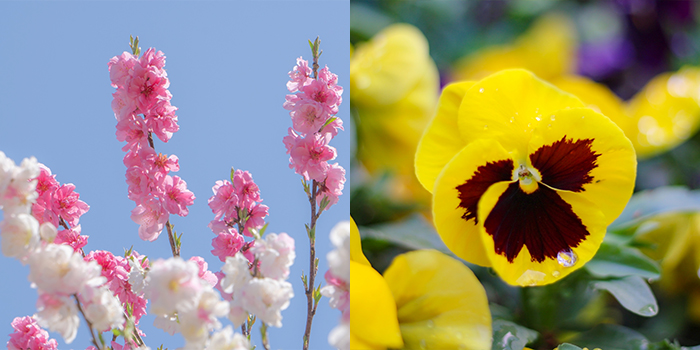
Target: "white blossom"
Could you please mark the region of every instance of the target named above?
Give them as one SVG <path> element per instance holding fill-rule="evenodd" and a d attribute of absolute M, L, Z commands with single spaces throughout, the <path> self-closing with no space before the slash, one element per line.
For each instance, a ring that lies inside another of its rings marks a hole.
<path fill-rule="evenodd" d="M 84 303 L 83 307 L 85 315 L 95 329 L 102 332 L 115 328 L 120 328 L 125 322 L 122 305 L 118 300 L 105 285 L 100 287 L 86 286 L 81 293 Z"/>
<path fill-rule="evenodd" d="M 213 334 L 210 341 L 209 346 L 207 346 L 207 350 L 250 350 L 250 343 L 246 337 L 238 333 L 234 333 L 232 328 L 229 325 L 222 330 Z"/>
<path fill-rule="evenodd" d="M 101 274 L 101 268 L 96 261 L 85 262 L 80 254 L 75 252 L 72 247 L 65 245 L 48 244 L 37 250 L 29 258 L 29 263 L 30 271 L 28 279 L 33 283 L 41 290 L 47 293 L 60 293 L 66 295 L 78 293 L 82 287 L 89 283 L 94 286 L 103 284 L 106 280 Z"/>
<path fill-rule="evenodd" d="M 252 251 L 260 263 L 259 268 L 263 276 L 275 279 L 286 279 L 289 274 L 289 267 L 293 264 L 295 257 L 294 239 L 289 236 L 285 233 L 278 234 L 271 233 L 266 235 L 264 239 L 257 239 L 252 249 Z"/>
<path fill-rule="evenodd" d="M 267 278 L 254 278 L 246 284 L 240 292 L 241 303 L 248 312 L 257 316 L 257 318 L 271 326 L 278 327 L 282 326 L 282 321 L 281 311 L 287 308 L 293 295 L 292 285 L 288 282 Z M 234 294 L 234 300 L 238 297 Z"/>
<path fill-rule="evenodd" d="M 222 327 L 217 318 L 225 316 L 229 313 L 229 303 L 222 300 L 218 293 L 211 289 L 206 289 L 200 295 L 195 303 L 186 303 L 181 305 L 178 311 L 180 330 L 187 343 L 204 344 L 208 338 L 209 332 Z"/>
<path fill-rule="evenodd" d="M 0 206 L 6 215 L 12 213 L 23 213 L 27 214 L 30 212 L 31 204 L 35 202 L 38 197 L 36 190 L 37 178 L 40 173 L 39 164 L 35 157 L 25 158 L 19 166 L 15 166 L 14 161 L 6 157 L 4 153 L 0 152 Z"/>
<path fill-rule="evenodd" d="M 180 325 L 178 322 L 178 317 L 174 312 L 173 314 L 169 314 L 157 316 L 154 320 L 154 326 L 172 335 L 176 333 L 180 332 Z"/>
<path fill-rule="evenodd" d="M 225 263 L 222 268 L 222 271 L 226 277 L 223 277 L 220 284 L 223 291 L 230 294 L 240 290 L 244 286 L 252 279 L 250 272 L 248 259 L 241 253 L 238 251 L 234 257 L 227 257 Z"/>
<path fill-rule="evenodd" d="M 189 261 L 185 261 L 178 257 L 176 258 L 170 258 L 166 260 L 160 259 L 153 263 L 146 277 L 146 285 L 144 291 L 145 296 L 151 301 L 150 312 L 159 315 L 173 314 L 181 303 L 192 303 L 202 291 L 202 284 L 198 275 L 198 268 L 195 262 Z"/>
<path fill-rule="evenodd" d="M 3 220 L 0 224 L 0 243 L 3 254 L 8 257 L 14 257 L 25 263 L 27 258 L 33 250 L 39 247 L 40 240 L 39 231 L 39 223 L 34 217 L 28 214 L 21 213 L 5 215 Z"/>
<path fill-rule="evenodd" d="M 328 339 L 329 344 L 339 350 L 350 350 L 350 327 L 349 323 L 341 323 L 332 329 L 329 334 Z"/>
<path fill-rule="evenodd" d="M 128 281 L 131 286 L 132 293 L 139 295 L 143 292 L 146 285 L 145 282 L 145 278 L 146 272 L 139 261 L 133 256 L 129 256 L 127 260 L 129 264 L 130 268 L 129 276 Z"/>
<path fill-rule="evenodd" d="M 333 275 L 345 281 L 349 281 L 350 267 L 349 268 L 350 254 L 350 221 L 341 221 L 332 228 L 330 235 L 331 242 L 337 248 L 327 254 L 327 258 L 330 270 Z"/>
<path fill-rule="evenodd" d="M 39 325 L 52 331 L 60 333 L 66 343 L 69 344 L 75 339 L 80 321 L 75 299 L 67 296 L 54 295 L 40 292 L 39 299 L 37 303 L 37 308 L 38 312 L 35 316 Z"/>

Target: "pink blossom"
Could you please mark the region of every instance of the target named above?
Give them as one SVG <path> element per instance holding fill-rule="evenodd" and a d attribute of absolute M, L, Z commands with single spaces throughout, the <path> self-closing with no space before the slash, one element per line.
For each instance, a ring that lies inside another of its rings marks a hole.
<path fill-rule="evenodd" d="M 163 208 L 160 201 L 152 197 L 147 199 L 132 210 L 131 220 L 140 225 L 139 230 L 139 235 L 142 240 L 153 241 L 157 239 L 169 218 L 168 212 Z"/>
<path fill-rule="evenodd" d="M 170 177 L 168 174 L 165 178 L 164 187 L 165 193 L 163 207 L 172 214 L 176 214 L 180 216 L 186 216 L 189 212 L 187 206 L 191 206 L 195 198 L 194 194 L 186 188 L 186 182 L 177 176 Z"/>
<path fill-rule="evenodd" d="M 14 332 L 10 334 L 10 339 L 7 344 L 8 350 L 24 350 L 28 349 L 37 350 L 57 350 L 57 343 L 55 339 L 49 339 L 49 335 L 47 331 L 41 328 L 33 317 L 29 316 L 18 317 L 13 320 L 11 324 Z"/>
<path fill-rule="evenodd" d="M 329 203 L 324 210 L 328 210 L 333 205 L 337 203 L 340 195 L 342 195 L 342 191 L 344 187 L 345 180 L 345 169 L 337 163 L 335 163 L 328 168 L 327 177 L 321 185 L 321 189 L 317 196 L 317 202 L 319 202 L 325 197 L 329 199 Z"/>
<path fill-rule="evenodd" d="M 116 88 L 126 85 L 126 83 L 130 76 L 131 70 L 136 62 L 136 58 L 131 54 L 127 52 L 123 52 L 120 57 L 115 56 L 111 58 L 107 64 L 109 68 L 109 78 L 112 82 L 112 86 Z"/>
<path fill-rule="evenodd" d="M 135 112 L 137 112 L 137 107 L 135 101 L 129 97 L 125 88 L 120 88 L 112 94 L 113 98 L 111 103 L 111 107 L 114 113 L 116 120 L 120 122 L 130 118 L 135 115 Z"/>
<path fill-rule="evenodd" d="M 249 231 L 252 229 L 260 230 L 265 224 L 264 219 L 268 214 L 269 207 L 265 205 L 261 204 L 256 204 L 249 213 L 248 219 L 246 221 L 244 228 L 243 234 L 248 236 L 252 236 L 252 232 Z"/>
<path fill-rule="evenodd" d="M 139 154 L 144 163 L 146 169 L 148 169 L 149 174 L 149 178 L 151 178 L 155 184 L 161 184 L 165 176 L 170 172 L 175 172 L 179 171 L 178 157 L 174 155 L 167 156 L 161 153 L 156 154 L 155 150 L 149 147 L 150 148 L 144 148 Z"/>
<path fill-rule="evenodd" d="M 291 116 L 294 129 L 302 133 L 307 134 L 319 132 L 324 123 L 327 121 L 330 116 L 329 114 L 325 113 L 324 109 L 318 104 L 314 103 L 301 103 L 295 105 L 293 110 L 291 110 L 290 115 Z"/>
<path fill-rule="evenodd" d="M 197 256 L 193 256 L 188 260 L 195 262 L 199 269 L 198 275 L 200 279 L 204 281 L 213 287 L 215 287 L 218 282 L 218 278 L 215 274 L 208 270 L 208 265 L 206 261 L 201 257 Z"/>
<path fill-rule="evenodd" d="M 297 60 L 297 65 L 289 73 L 290 81 L 286 85 L 290 92 L 295 92 L 302 86 L 307 82 L 313 70 L 308 66 L 308 61 L 302 59 L 300 56 Z"/>
<path fill-rule="evenodd" d="M 74 192 L 75 186 L 69 183 L 70 184 L 64 184 L 54 191 L 52 202 L 52 208 L 62 219 L 68 223 L 71 227 L 77 225 L 80 216 L 81 216 L 89 210 L 89 206 L 84 202 L 79 199 L 79 193 Z M 58 226 L 58 223 L 54 223 L 55 226 Z"/>
<path fill-rule="evenodd" d="M 160 51 L 156 52 L 154 48 L 150 48 L 144 52 L 141 57 L 139 63 L 143 66 L 151 66 L 157 69 L 163 69 L 165 62 L 165 55 Z"/>
<path fill-rule="evenodd" d="M 307 135 L 307 138 L 302 138 L 298 135 L 290 128 L 289 133 L 283 140 L 287 149 L 287 153 L 290 154 L 290 168 L 294 168 L 296 173 L 303 176 L 306 180 L 313 179 L 319 181 L 323 181 L 329 168 L 327 161 L 336 158 L 336 149 L 328 145 L 331 138 L 331 134 L 323 134 L 325 135 L 315 134 Z"/>
<path fill-rule="evenodd" d="M 147 116 L 151 114 L 151 110 L 154 108 L 159 100 L 169 100 L 171 96 L 168 90 L 169 82 L 163 69 L 147 65 L 142 63 L 134 65 L 131 79 L 126 87 L 128 97 L 136 102 L 139 112 Z"/>
<path fill-rule="evenodd" d="M 145 120 L 149 131 L 153 132 L 161 141 L 168 142 L 172 135 L 179 130 L 178 122 L 178 118 L 175 114 L 177 107 L 172 106 L 168 100 L 162 100 L 157 103 L 152 112 L 147 116 Z"/>
<path fill-rule="evenodd" d="M 218 220 L 223 217 L 226 219 L 238 219 L 235 208 L 238 204 L 238 196 L 234 191 L 234 187 L 229 181 L 223 180 L 224 181 L 218 180 L 215 184 L 212 189 L 214 196 L 210 197 L 208 201 L 209 206 L 215 215 L 215 220 Z"/>
<path fill-rule="evenodd" d="M 251 174 L 247 171 L 243 171 L 239 169 L 234 172 L 233 180 L 233 184 L 235 192 L 238 197 L 238 202 L 237 206 L 240 208 L 244 208 L 250 210 L 254 202 L 258 202 L 262 201 L 260 194 L 259 187 L 254 182 Z"/>
<path fill-rule="evenodd" d="M 81 236 L 81 225 L 77 225 L 69 229 L 65 229 L 58 232 L 54 240 L 54 244 L 65 244 L 71 246 L 75 251 L 79 251 L 87 244 L 89 236 Z"/>
<path fill-rule="evenodd" d="M 139 166 L 132 166 L 127 169 L 126 176 L 126 182 L 128 186 L 128 198 L 134 201 L 138 205 L 145 201 L 150 193 L 150 182 L 148 176 L 147 171 Z"/>
<path fill-rule="evenodd" d="M 208 226 L 212 231 L 213 233 L 218 234 L 222 233 L 231 234 L 235 234 L 237 235 L 238 233 L 236 229 L 226 222 L 222 220 L 212 220 L 208 225 Z"/>
<path fill-rule="evenodd" d="M 340 99 L 336 91 L 328 86 L 325 82 L 318 80 L 312 80 L 310 84 L 304 86 L 300 89 L 301 93 L 297 95 L 306 103 L 313 101 L 319 104 L 325 112 L 331 115 L 334 115 L 338 113 L 338 106 Z"/>
<path fill-rule="evenodd" d="M 148 128 L 142 117 L 137 115 L 132 115 L 119 121 L 116 126 L 117 130 L 116 132 L 117 140 L 121 142 L 126 141 L 127 143 L 122 149 L 122 151 L 129 151 L 136 152 L 143 148 L 148 147 Z"/>
<path fill-rule="evenodd" d="M 286 279 L 289 274 L 289 269 L 295 258 L 295 242 L 290 236 L 285 233 L 278 234 L 271 233 L 265 235 L 265 238 L 256 240 L 256 245 L 252 250 L 260 263 L 259 269 L 263 276 L 275 279 Z"/>
<path fill-rule="evenodd" d="M 43 164 L 39 163 L 40 173 L 37 179 L 36 191 L 40 197 L 46 193 L 56 189 L 59 187 L 59 183 L 56 181 L 55 176 L 51 174 L 51 170 Z"/>
<path fill-rule="evenodd" d="M 227 256 L 234 256 L 243 246 L 245 242 L 243 236 L 239 235 L 233 228 L 234 234 L 226 233 L 219 233 L 212 241 L 212 245 L 214 249 L 210 252 L 215 256 L 216 256 L 223 262 L 225 262 Z"/>

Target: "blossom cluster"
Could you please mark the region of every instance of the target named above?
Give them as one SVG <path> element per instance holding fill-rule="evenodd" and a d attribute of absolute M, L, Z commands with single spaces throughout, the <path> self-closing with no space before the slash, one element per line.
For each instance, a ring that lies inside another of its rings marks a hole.
<path fill-rule="evenodd" d="M 144 240 L 153 241 L 158 237 L 169 218 L 169 213 L 185 217 L 189 212 L 187 207 L 192 205 L 195 197 L 187 188 L 186 182 L 179 177 L 168 174 L 179 170 L 178 157 L 155 152 L 152 135 L 155 134 L 162 142 L 168 142 L 172 136 L 179 128 L 175 111 L 178 109 L 170 104 L 171 94 L 168 90 L 169 82 L 166 72 L 163 68 L 165 64 L 165 57 L 162 52 L 150 48 L 139 58 L 127 52 L 110 60 L 109 65 L 111 84 L 118 89 L 113 95 L 112 107 L 117 121 L 117 140 L 128 142 L 122 149 L 127 152 L 123 162 L 127 166 L 126 179 L 128 186 L 128 197 L 136 203 L 131 216 L 132 220 L 140 225 L 139 236 Z"/>
<path fill-rule="evenodd" d="M 281 327 L 281 311 L 287 308 L 293 294 L 291 284 L 285 280 L 289 277 L 289 269 L 295 257 L 294 240 L 285 233 L 269 233 L 263 238 L 265 218 L 268 214 L 268 207 L 262 204 L 259 188 L 248 171 L 231 170 L 231 182 L 225 180 L 216 182 L 212 189 L 214 194 L 209 200 L 209 205 L 216 218 L 208 225 L 217 236 L 212 241 L 212 254 L 218 257 L 225 264 L 217 275 L 221 278 L 217 287 L 230 303 L 229 319 L 238 327 L 247 320 L 249 314 L 255 315 L 264 322 L 272 326 Z M 244 236 L 256 237 L 247 243 Z"/>
<path fill-rule="evenodd" d="M 25 349 L 40 350 L 57 350 L 57 343 L 55 339 L 49 339 L 49 335 L 47 331 L 41 328 L 33 317 L 29 316 L 18 317 L 13 320 L 11 325 L 14 331 L 10 336 L 10 339 L 7 344 L 8 350 L 21 350 Z"/>
<path fill-rule="evenodd" d="M 335 225 L 330 234 L 331 241 L 336 248 L 327 254 L 329 269 L 324 276 L 327 284 L 320 291 L 323 296 L 330 298 L 329 305 L 333 308 L 337 309 L 341 311 L 341 319 L 340 324 L 333 329 L 329 335 L 329 344 L 338 349 L 349 349 L 350 343 L 350 293 L 349 289 L 350 285 L 350 222 L 346 221 L 342 221 Z"/>
<path fill-rule="evenodd" d="M 342 100 L 343 88 L 337 85 L 338 76 L 325 67 L 316 73 L 309 67 L 308 62 L 299 57 L 296 66 L 289 72 L 290 80 L 287 84 L 287 88 L 292 94 L 287 95 L 283 107 L 288 110 L 292 120 L 293 128 L 288 128 L 288 136 L 284 137 L 283 141 L 289 155 L 290 167 L 298 174 L 303 176 L 306 181 L 313 180 L 320 185 L 316 200 L 320 203 L 325 199 L 329 202 L 324 209 L 328 208 L 337 202 L 345 183 L 345 171 L 338 163 L 328 164 L 337 157 L 335 148 L 329 145 L 331 139 L 337 135 L 339 129 L 343 130 L 342 120 L 335 115 Z"/>

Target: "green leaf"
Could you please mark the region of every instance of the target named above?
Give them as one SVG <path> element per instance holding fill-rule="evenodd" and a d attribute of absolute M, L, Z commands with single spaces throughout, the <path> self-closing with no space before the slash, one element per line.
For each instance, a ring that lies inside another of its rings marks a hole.
<path fill-rule="evenodd" d="M 660 274 L 660 267 L 658 263 L 645 255 L 635 248 L 615 245 L 603 242 L 600 248 L 592 260 L 587 263 L 585 267 L 592 275 L 599 277 L 613 277 L 638 276 L 648 279 L 658 279 Z"/>
<path fill-rule="evenodd" d="M 420 214 L 415 214 L 406 219 L 388 224 L 375 225 L 370 228 L 366 227 L 362 227 L 360 231 L 363 238 L 371 238 L 388 241 L 407 248 L 414 249 L 435 249 L 447 254 L 453 255 L 449 249 L 444 244 L 432 225 Z"/>
<path fill-rule="evenodd" d="M 522 350 L 527 344 L 536 340 L 539 336 L 538 332 L 524 327 L 512 322 L 500 319 L 495 319 L 492 324 L 493 332 L 493 337 L 492 350 Z"/>
<path fill-rule="evenodd" d="M 611 324 L 600 324 L 592 329 L 583 333 L 579 334 L 572 339 L 568 340 L 570 343 L 574 343 L 581 347 L 586 347 L 590 349 L 599 348 L 607 350 L 638 350 L 647 349 L 649 342 L 643 335 L 631 329 L 622 326 Z"/>
<path fill-rule="evenodd" d="M 623 278 L 610 279 L 606 280 L 592 281 L 591 285 L 594 289 L 601 290 L 605 290 L 611 293 L 625 309 L 642 316 L 650 317 L 658 314 L 658 304 L 650 288 L 644 279 L 638 276 L 628 276 Z"/>
<path fill-rule="evenodd" d="M 265 223 L 263 227 L 259 230 L 259 234 L 261 238 L 265 232 L 267 228 L 269 223 Z"/>
<path fill-rule="evenodd" d="M 691 191 L 684 187 L 676 187 L 668 186 L 640 192 L 633 195 L 626 207 L 621 214 L 608 228 L 611 231 L 623 230 L 634 226 L 654 215 L 670 212 L 695 212 L 700 211 L 700 191 Z"/>
<path fill-rule="evenodd" d="M 234 177 L 235 171 L 234 167 L 231 167 L 230 176 L 230 180 L 233 185 L 234 181 L 233 179 Z"/>

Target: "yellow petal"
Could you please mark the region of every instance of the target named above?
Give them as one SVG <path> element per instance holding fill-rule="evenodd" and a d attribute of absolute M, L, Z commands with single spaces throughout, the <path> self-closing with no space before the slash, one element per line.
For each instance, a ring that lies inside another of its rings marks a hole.
<path fill-rule="evenodd" d="M 458 111 L 464 95 L 468 88 L 472 86 L 475 82 L 461 82 L 446 86 L 443 90 L 439 99 L 437 112 L 426 129 L 418 145 L 415 157 L 416 176 L 425 189 L 431 192 L 439 174 L 452 157 L 460 151 L 467 143 L 462 138 L 459 132 L 458 119 Z"/>
<path fill-rule="evenodd" d="M 631 118 L 626 112 L 626 104 L 610 90 L 607 86 L 595 82 L 585 77 L 569 75 L 557 78 L 551 82 L 561 89 L 576 96 L 584 102 L 586 106 L 606 116 L 619 126 L 628 138 L 637 135 L 630 133 L 633 127 L 636 133 L 636 125 L 637 121 Z"/>
<path fill-rule="evenodd" d="M 460 207 L 460 200 L 457 186 L 464 184 L 467 180 L 471 179 L 480 167 L 492 162 L 511 159 L 511 155 L 499 144 L 492 140 L 478 140 L 466 146 L 447 164 L 437 180 L 433 192 L 433 218 L 436 230 L 447 247 L 457 256 L 469 262 L 482 266 L 490 266 L 491 264 L 483 245 L 478 225 L 472 220 L 466 220 L 462 217 L 465 213 L 465 208 Z"/>
<path fill-rule="evenodd" d="M 460 132 L 465 140 L 473 140 L 483 138 L 490 138 L 494 139 L 510 152 L 517 150 L 521 155 L 522 159 L 517 160 L 524 165 L 527 147 L 533 129 L 539 124 L 545 124 L 549 122 L 544 119 L 556 111 L 567 108 L 584 107 L 583 102 L 574 96 L 561 90 L 538 78 L 530 72 L 519 69 L 513 69 L 496 73 L 476 83 L 466 92 L 459 111 L 459 126 Z"/>
<path fill-rule="evenodd" d="M 365 256 L 362 250 L 361 243 L 361 239 L 358 228 L 353 218 L 351 216 L 350 245 L 350 260 L 367 266 L 371 266 L 371 265 Z"/>
<path fill-rule="evenodd" d="M 687 68 L 673 74 L 669 73 L 661 74 L 653 79 L 638 93 L 629 101 L 627 111 L 631 118 L 636 121 L 636 128 L 632 128 L 629 136 L 635 148 L 640 159 L 652 156 L 675 147 L 694 134 L 700 125 L 700 109 L 698 102 L 700 75 L 697 68 Z"/>
<path fill-rule="evenodd" d="M 617 218 L 627 204 L 633 192 L 636 176 L 636 156 L 632 145 L 620 128 L 607 117 L 588 108 L 573 108 L 554 112 L 543 116 L 543 121 L 533 131 L 528 153 L 532 154 L 542 146 L 550 145 L 564 137 L 575 140 L 592 139 L 591 150 L 599 155 L 596 161 L 597 166 L 590 171 L 589 175 L 593 178 L 592 183 L 585 184 L 580 195 L 597 206 L 607 218 L 607 226 Z"/>
<path fill-rule="evenodd" d="M 401 23 L 392 25 L 384 29 L 368 42 L 359 44 L 356 48 L 350 64 L 350 78 L 353 103 L 365 106 L 386 105 L 394 103 L 405 97 L 434 65 L 429 55 L 427 40 L 417 28 L 408 24 Z"/>
<path fill-rule="evenodd" d="M 581 219 L 589 234 L 578 246 L 570 249 L 575 255 L 575 263 L 571 266 L 564 266 L 555 258 L 547 258 L 541 263 L 534 261 L 525 244 L 511 264 L 505 256 L 496 253 L 493 237 L 487 233 L 482 224 L 480 228 L 481 236 L 488 256 L 495 270 L 506 283 L 518 286 L 534 286 L 550 284 L 566 276 L 581 267 L 595 255 L 605 235 L 607 225 L 605 217 L 595 204 L 587 200 L 578 193 L 566 191 L 555 191 L 561 198 L 572 207 L 572 211 Z M 510 183 L 502 182 L 491 186 L 481 198 L 478 209 L 479 221 L 483 223 Z M 532 220 L 542 220 L 542 218 L 532 218 Z"/>
<path fill-rule="evenodd" d="M 411 252 L 397 256 L 385 272 L 384 276 L 392 291 L 397 303 L 399 320 L 406 349 L 490 349 L 492 332 L 491 327 L 491 317 L 485 291 L 471 271 L 462 263 L 446 255 L 434 250 L 423 250 Z"/>
<path fill-rule="evenodd" d="M 398 321 L 396 304 L 387 283 L 379 273 L 369 266 L 361 264 L 351 260 L 350 265 L 350 311 L 351 349 L 376 349 L 399 348 L 404 347 Z"/>

